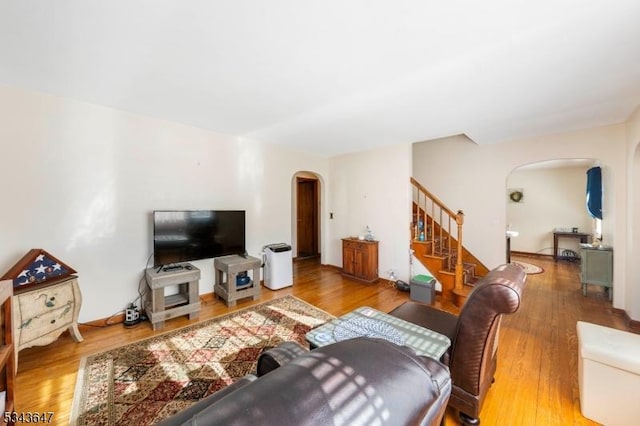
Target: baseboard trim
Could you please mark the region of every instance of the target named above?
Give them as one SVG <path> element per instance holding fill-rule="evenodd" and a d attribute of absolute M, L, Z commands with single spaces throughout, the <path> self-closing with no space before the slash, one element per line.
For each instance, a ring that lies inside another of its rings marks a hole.
<path fill-rule="evenodd" d="M 626 311 L 621 309 L 613 308 L 614 313 L 621 315 L 624 319 L 627 325 L 632 332 L 640 334 L 640 321 L 635 320 L 631 319 Z"/>
<path fill-rule="evenodd" d="M 79 323 L 80 326 L 101 327 L 106 327 L 110 326 L 124 323 L 125 319 L 125 312 L 120 313 L 116 314 L 109 317 L 81 323 Z M 215 294 L 213 293 L 206 293 L 199 296 L 201 302 L 206 303 L 204 304 L 215 302 L 216 300 Z M 263 280 L 261 280 L 262 287 L 264 284 Z"/>
<path fill-rule="evenodd" d="M 523 257 L 540 258 L 553 258 L 553 255 L 548 254 L 534 253 L 527 252 L 515 251 L 511 250 L 511 255 L 519 256 Z"/>
<path fill-rule="evenodd" d="M 107 327 L 109 326 L 123 323 L 125 319 L 125 313 L 118 313 L 120 314 L 113 315 L 107 318 L 99 319 L 87 322 L 79 323 L 80 326 L 84 325 L 94 327 Z"/>

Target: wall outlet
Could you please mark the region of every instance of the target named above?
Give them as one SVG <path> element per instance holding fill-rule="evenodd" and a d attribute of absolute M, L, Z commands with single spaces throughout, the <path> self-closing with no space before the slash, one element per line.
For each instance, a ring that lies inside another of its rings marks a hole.
<path fill-rule="evenodd" d="M 394 269 L 390 269 L 388 272 L 389 276 L 389 280 L 392 281 L 396 281 L 397 279 L 396 273 Z"/>

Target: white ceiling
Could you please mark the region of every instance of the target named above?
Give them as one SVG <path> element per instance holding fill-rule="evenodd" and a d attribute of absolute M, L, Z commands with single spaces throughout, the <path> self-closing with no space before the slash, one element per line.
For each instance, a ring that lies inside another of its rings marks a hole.
<path fill-rule="evenodd" d="M 480 145 L 621 122 L 640 104 L 640 0 L 538 0 L 435 1 L 431 0 L 268 0 L 140 0 L 118 1 L 80 0 L 0 0 L 0 85 L 36 90 L 245 137 L 289 145 L 328 156 L 380 146 L 465 134 Z"/>

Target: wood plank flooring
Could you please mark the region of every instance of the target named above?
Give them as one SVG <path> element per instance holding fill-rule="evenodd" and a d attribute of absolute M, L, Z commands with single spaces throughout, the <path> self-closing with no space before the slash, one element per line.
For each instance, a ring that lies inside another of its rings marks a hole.
<path fill-rule="evenodd" d="M 582 296 L 579 280 L 579 265 L 563 261 L 555 263 L 551 258 L 513 258 L 544 267 L 544 274 L 529 275 L 523 298 L 523 304 L 518 313 L 504 318 L 500 338 L 498 369 L 495 382 L 487 397 L 481 416 L 482 425 L 596 425 L 581 415 L 577 379 L 577 353 L 576 320 L 582 320 L 627 330 L 622 317 L 615 314 L 601 287 L 589 286 L 587 298 Z M 81 325 L 80 330 L 84 338 L 83 343 L 75 343 L 67 333 L 48 346 L 29 348 L 20 352 L 16 388 L 16 411 L 54 412 L 54 424 L 68 425 L 79 362 L 82 357 L 116 347 L 189 324 L 187 316 L 168 321 L 164 330 L 153 332 L 148 322 L 128 330 L 119 324 L 106 327 Z M 370 285 L 343 278 L 336 268 L 318 265 L 314 259 L 294 262 L 294 286 L 276 291 L 262 289 L 261 302 L 290 293 L 337 316 L 364 305 L 388 312 L 409 298 L 408 294 L 394 290 L 386 279 Z M 240 302 L 232 309 L 204 294 L 199 320 L 207 319 L 258 303 L 249 300 Z M 446 425 L 458 424 L 453 413 L 447 413 Z M 440 308 L 456 312 L 455 306 L 436 303 Z"/>

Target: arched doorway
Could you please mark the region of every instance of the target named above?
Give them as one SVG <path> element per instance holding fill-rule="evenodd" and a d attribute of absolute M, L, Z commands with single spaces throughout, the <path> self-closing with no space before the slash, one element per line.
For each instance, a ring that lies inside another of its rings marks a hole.
<path fill-rule="evenodd" d="M 631 169 L 629 186 L 630 202 L 631 204 L 628 210 L 630 215 L 628 228 L 631 241 L 630 241 L 627 259 L 628 259 L 627 282 L 626 290 L 629 292 L 626 296 L 626 303 L 628 311 L 631 317 L 635 319 L 640 317 L 640 286 L 638 278 L 640 275 L 640 263 L 633 259 L 640 259 L 640 143 L 638 143 L 635 150 L 632 161 L 630 165 Z"/>
<path fill-rule="evenodd" d="M 599 233 L 598 224 L 587 212 L 585 196 L 586 182 L 586 171 L 601 162 L 596 159 L 556 159 L 523 165 L 514 169 L 507 178 L 506 185 L 507 210 L 506 215 L 507 230 L 518 232 L 509 242 L 510 250 L 518 254 L 530 255 L 567 256 L 576 260 L 579 249 L 580 239 L 563 239 L 556 248 L 553 231 L 558 230 L 593 235 Z"/>
<path fill-rule="evenodd" d="M 320 176 L 312 172 L 307 172 L 301 171 L 294 174 L 292 182 L 292 205 L 293 209 L 292 214 L 292 230 L 294 250 L 294 256 L 299 259 L 306 258 L 316 258 L 320 256 L 321 250 L 321 212 L 322 182 Z"/>

